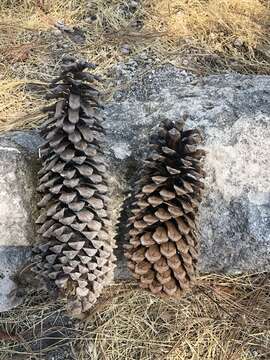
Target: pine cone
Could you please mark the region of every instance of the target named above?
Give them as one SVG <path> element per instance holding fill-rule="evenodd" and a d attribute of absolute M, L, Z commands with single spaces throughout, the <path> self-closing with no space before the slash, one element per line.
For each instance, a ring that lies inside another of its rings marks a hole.
<path fill-rule="evenodd" d="M 197 149 L 197 143 L 201 141 L 199 130 L 183 130 L 184 121 L 176 122 L 167 121 L 160 127 L 158 136 L 152 136 L 150 147 L 154 150 L 144 163 L 139 179 L 136 183 L 136 188 L 131 209 L 133 216 L 129 218 L 129 244 L 125 246 L 125 255 L 128 260 L 128 267 L 143 289 L 149 289 L 152 293 L 163 296 L 179 297 L 190 288 L 194 280 L 198 255 L 198 250 L 196 216 L 201 199 L 203 186 L 201 179 L 204 175 L 201 163 L 205 151 Z"/>
<path fill-rule="evenodd" d="M 83 70 L 93 66 L 83 61 L 76 62 L 74 58 L 65 58 L 61 76 L 52 82 L 50 92 L 46 98 L 57 99 L 55 104 L 47 108 L 48 114 L 48 119 L 42 126 L 41 132 L 46 141 L 39 150 L 42 161 L 42 167 L 39 173 L 39 183 L 38 190 L 43 196 L 38 205 L 41 209 L 41 214 L 36 221 L 40 226 L 38 232 L 42 238 L 42 243 L 36 247 L 36 264 L 33 270 L 37 272 L 45 279 L 50 279 L 49 284 L 54 283 L 60 296 L 67 296 L 69 309 L 74 316 L 79 316 L 90 309 L 100 294 L 104 286 L 108 284 L 113 278 L 114 260 L 113 250 L 115 246 L 113 238 L 109 236 L 110 223 L 107 210 L 108 202 L 107 167 L 103 154 L 101 145 L 104 140 L 104 130 L 101 124 L 99 93 L 91 84 L 99 78 Z"/>

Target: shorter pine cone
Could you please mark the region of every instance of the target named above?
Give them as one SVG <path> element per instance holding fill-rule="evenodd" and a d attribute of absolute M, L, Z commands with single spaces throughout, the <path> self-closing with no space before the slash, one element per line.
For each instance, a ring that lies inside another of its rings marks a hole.
<path fill-rule="evenodd" d="M 142 288 L 150 290 L 154 294 L 179 298 L 193 284 L 196 271 L 196 265 L 198 257 L 198 250 L 196 216 L 202 195 L 203 184 L 201 180 L 204 175 L 201 162 L 205 151 L 197 149 L 197 144 L 202 140 L 198 130 L 183 130 L 184 121 L 175 122 L 167 121 L 160 127 L 158 136 L 153 136 L 149 145 L 153 150 L 151 154 L 144 162 L 133 198 L 131 209 L 133 216 L 129 218 L 129 244 L 125 246 L 125 255 L 128 260 L 128 267 Z"/>

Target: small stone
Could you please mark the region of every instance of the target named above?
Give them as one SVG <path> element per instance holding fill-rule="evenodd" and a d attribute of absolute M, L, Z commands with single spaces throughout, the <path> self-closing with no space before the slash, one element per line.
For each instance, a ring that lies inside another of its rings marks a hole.
<path fill-rule="evenodd" d="M 112 149 L 116 158 L 122 160 L 126 158 L 131 155 L 131 150 L 130 152 L 129 145 L 126 143 L 117 143 Z"/>
<path fill-rule="evenodd" d="M 244 45 L 244 41 L 240 38 L 236 38 L 234 41 L 234 46 L 237 47 L 242 47 Z"/>
<path fill-rule="evenodd" d="M 138 2 L 136 1 L 130 1 L 129 3 L 129 7 L 132 8 L 137 8 L 138 6 Z"/>
<path fill-rule="evenodd" d="M 129 54 L 131 50 L 130 51 L 130 46 L 127 44 L 123 45 L 121 48 L 121 52 L 124 54 Z"/>
<path fill-rule="evenodd" d="M 77 322 L 74 324 L 74 328 L 77 330 L 81 329 L 80 328 L 80 324 L 81 323 Z"/>
<path fill-rule="evenodd" d="M 145 60 L 145 58 L 146 60 L 148 56 L 147 53 L 143 52 L 140 54 L 140 58 Z"/>
<path fill-rule="evenodd" d="M 62 31 L 58 29 L 53 29 L 52 32 L 55 36 L 61 36 L 62 35 Z"/>

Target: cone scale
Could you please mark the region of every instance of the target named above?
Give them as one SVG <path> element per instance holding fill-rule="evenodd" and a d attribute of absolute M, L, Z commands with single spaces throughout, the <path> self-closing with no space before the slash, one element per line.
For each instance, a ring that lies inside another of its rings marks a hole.
<path fill-rule="evenodd" d="M 202 140 L 198 130 L 183 130 L 184 121 L 175 122 L 165 121 L 160 127 L 157 135 L 152 137 L 150 141 L 151 154 L 145 161 L 136 183 L 135 192 L 132 196 L 131 211 L 132 215 L 129 219 L 128 232 L 129 244 L 125 245 L 125 254 L 129 269 L 138 282 L 140 287 L 148 290 L 157 295 L 176 298 L 181 297 L 194 283 L 198 255 L 197 224 L 196 224 L 198 209 L 202 196 L 204 171 L 202 169 L 202 159 L 204 155 L 204 151 L 197 148 L 197 144 Z"/>
<path fill-rule="evenodd" d="M 39 175 L 38 191 L 42 196 L 38 205 L 40 209 L 40 215 L 37 220 L 41 242 L 35 248 L 35 265 L 32 269 L 52 287 L 56 288 L 59 295 L 67 298 L 68 308 L 72 315 L 78 317 L 87 312 L 95 302 L 103 289 L 113 279 L 114 260 L 113 249 L 115 245 L 113 239 L 110 235 L 110 221 L 108 215 L 108 204 L 107 165 L 103 155 L 102 146 L 104 139 L 104 132 L 100 110 L 99 93 L 92 85 L 99 78 L 83 70 L 93 67 L 91 64 L 71 58 L 64 58 L 61 76 L 52 82 L 48 99 L 56 99 L 55 103 L 47 108 L 47 118 L 41 128 L 41 133 L 45 140 L 40 149 L 40 154 L 42 165 Z"/>

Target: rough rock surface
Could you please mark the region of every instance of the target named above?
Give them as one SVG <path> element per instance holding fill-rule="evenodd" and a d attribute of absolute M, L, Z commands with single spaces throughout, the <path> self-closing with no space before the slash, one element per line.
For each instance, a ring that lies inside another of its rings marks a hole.
<path fill-rule="evenodd" d="M 184 113 L 188 113 L 190 117 L 187 126 L 191 127 L 196 126 L 202 130 L 205 138 L 204 148 L 207 152 L 205 168 L 207 173 L 205 197 L 200 210 L 201 247 L 200 270 L 204 272 L 215 272 L 236 273 L 244 271 L 270 270 L 270 95 L 270 76 L 250 76 L 235 74 L 210 76 L 198 78 L 171 66 L 166 66 L 149 73 L 141 80 L 132 84 L 129 89 L 117 93 L 114 100 L 108 108 L 108 131 L 111 151 L 123 170 L 132 164 L 131 173 L 134 168 L 134 160 L 139 166 L 148 134 L 164 118 L 176 119 Z M 124 266 L 117 268 L 121 276 L 125 276 Z"/>
<path fill-rule="evenodd" d="M 113 100 L 107 106 L 107 129 L 108 139 L 107 154 L 110 158 L 114 188 L 112 192 L 117 205 L 122 195 L 118 193 L 126 179 L 127 185 L 141 163 L 149 133 L 155 129 L 163 118 L 178 119 L 184 112 L 189 114 L 188 127 L 200 127 L 205 137 L 204 147 L 207 152 L 205 167 L 207 174 L 205 194 L 200 213 L 201 247 L 200 270 L 204 272 L 213 272 L 234 273 L 248 271 L 270 270 L 270 96 L 270 76 L 249 76 L 236 74 L 211 76 L 199 78 L 171 66 L 165 66 L 150 72 L 138 81 L 132 80 L 130 87 L 116 93 Z M 32 200 L 35 195 L 32 179 L 36 172 L 36 164 L 33 157 L 41 140 L 36 130 L 28 132 L 14 132 L 0 137 L 1 206 L 0 217 L 1 238 L 0 267 L 0 275 L 6 267 L 7 256 L 26 261 L 28 250 L 27 246 L 33 241 L 33 220 L 35 213 Z M 118 244 L 118 265 L 115 278 L 124 278 L 129 276 L 122 256 L 123 230 L 122 226 Z M 14 284 L 5 285 L 0 276 L 0 312 L 3 302 L 2 287 L 11 289 Z M 11 260 L 15 265 L 10 271 L 14 273 L 21 263 Z M 11 252 L 6 246 L 16 246 Z M 10 280 L 10 275 L 5 278 Z"/>
<path fill-rule="evenodd" d="M 34 242 L 35 232 L 33 217 L 35 212 L 35 184 L 33 176 L 34 163 L 21 146 L 16 144 L 7 138 L 0 137 L 0 235 L 0 311 L 5 311 L 19 304 L 22 299 L 18 296 L 17 291 L 16 279 L 20 270 L 27 260 L 30 254 L 29 245 Z"/>

